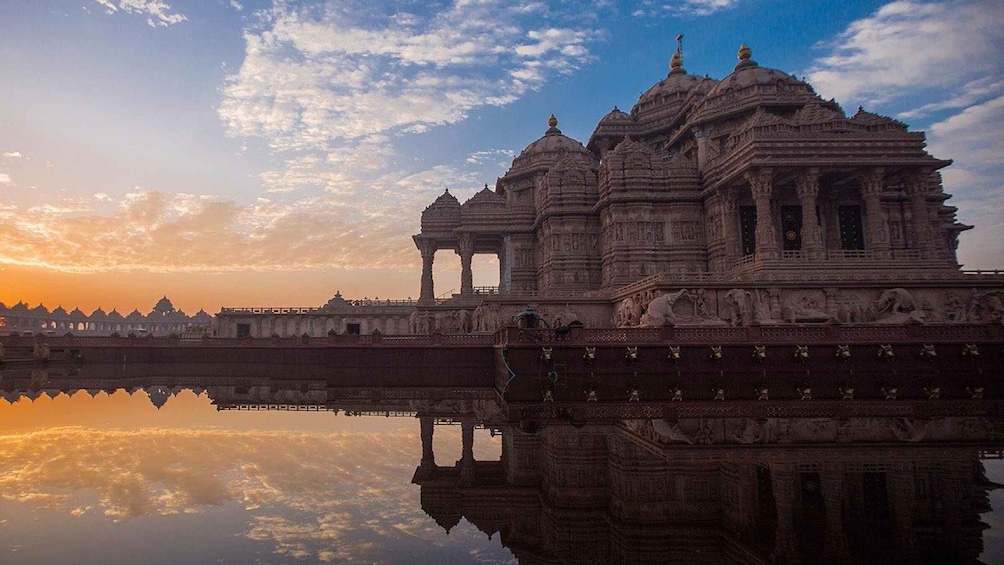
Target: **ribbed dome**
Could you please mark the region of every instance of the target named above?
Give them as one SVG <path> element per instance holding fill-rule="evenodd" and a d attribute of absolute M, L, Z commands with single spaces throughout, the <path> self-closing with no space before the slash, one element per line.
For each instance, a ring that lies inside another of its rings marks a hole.
<path fill-rule="evenodd" d="M 530 144 L 514 159 L 510 172 L 527 169 L 539 162 L 552 162 L 570 155 L 580 155 L 589 161 L 593 161 L 593 154 L 580 142 L 564 135 L 557 127 L 557 119 L 552 115 L 548 123 L 549 127 L 544 136 Z"/>
<path fill-rule="evenodd" d="M 818 99 L 808 84 L 782 71 L 760 66 L 750 58 L 753 53 L 744 43 L 739 52 L 740 61 L 736 66 L 733 73 L 724 78 L 708 92 L 698 111 L 702 115 L 708 112 L 718 113 L 729 110 L 730 106 L 745 107 L 759 99 L 767 102 L 782 103 L 800 102 L 805 103 Z M 730 95 L 734 100 L 727 99 Z"/>
<path fill-rule="evenodd" d="M 461 220 L 461 206 L 458 200 L 447 190 L 428 207 L 422 213 L 421 223 L 423 231 L 434 231 L 437 229 L 451 229 L 459 225 Z"/>
<path fill-rule="evenodd" d="M 679 96 L 689 93 L 691 89 L 699 83 L 702 79 L 693 75 L 688 74 L 682 70 L 674 71 L 670 72 L 665 79 L 659 81 L 642 94 L 636 106 L 638 110 L 650 103 L 659 101 L 668 97 L 672 98 L 677 97 L 681 99 L 686 96 Z"/>
<path fill-rule="evenodd" d="M 634 121 L 631 115 L 622 111 L 616 106 L 598 122 L 598 126 L 606 125 L 621 124 Z"/>

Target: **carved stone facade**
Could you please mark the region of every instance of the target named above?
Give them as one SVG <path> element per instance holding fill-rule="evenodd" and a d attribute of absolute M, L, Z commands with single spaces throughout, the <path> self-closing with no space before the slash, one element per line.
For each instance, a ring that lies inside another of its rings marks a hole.
<path fill-rule="evenodd" d="M 463 204 L 447 191 L 423 212 L 421 232 L 413 237 L 425 260 L 420 307 L 435 304 L 431 256 L 438 250 L 454 250 L 462 259 L 461 293 L 453 297 L 488 303 L 503 297 L 544 305 L 568 295 L 611 299 L 610 323 L 617 325 L 799 323 L 1001 322 L 1002 276 L 966 276 L 955 255 L 958 234 L 971 227 L 957 223 L 938 171 L 952 163 L 927 154 L 923 132 L 910 132 L 904 123 L 860 109 L 849 117 L 836 102 L 820 99 L 810 85 L 786 73 L 757 65 L 744 45 L 733 73 L 719 81 L 687 74 L 677 52 L 668 75 L 642 95 L 629 114 L 615 109 L 601 120 L 585 145 L 562 134 L 553 115 L 545 135 L 522 150 L 504 176 Z M 495 254 L 500 262 L 500 285 L 489 296 L 471 287 L 470 258 L 473 253 Z"/>
<path fill-rule="evenodd" d="M 175 309 L 170 300 L 165 296 L 159 300 L 148 314 L 141 314 L 137 309 L 125 316 L 113 309 L 109 313 L 100 308 L 87 315 L 78 308 L 68 312 L 60 305 L 50 312 L 42 303 L 32 309 L 22 302 L 10 307 L 0 303 L 0 333 L 41 333 L 55 335 L 70 333 L 77 335 L 108 335 L 113 333 L 126 334 L 163 335 L 190 333 L 207 333 L 213 320 L 211 315 L 202 310 L 191 316 L 180 310 Z"/>
<path fill-rule="evenodd" d="M 615 109 L 601 120 L 585 145 L 562 134 L 553 115 L 544 135 L 516 155 L 507 173 L 463 203 L 447 191 L 422 212 L 420 233 L 412 237 L 422 256 L 421 291 L 418 301 L 370 302 L 349 308 L 226 309 L 218 315 L 218 335 L 226 337 L 342 333 L 457 333 L 498 331 L 529 310 L 551 328 L 577 321 L 587 327 L 857 324 L 867 325 L 1004 323 L 1004 274 L 962 272 L 955 253 L 959 233 L 971 227 L 957 223 L 938 171 L 952 163 L 927 154 L 924 133 L 909 131 L 904 123 L 861 110 L 848 117 L 836 102 L 820 99 L 810 85 L 786 73 L 757 65 L 744 45 L 733 73 L 719 81 L 686 73 L 679 51 L 673 57 L 669 74 L 642 95 L 629 113 Z M 457 252 L 461 260 L 460 293 L 437 298 L 433 269 L 437 251 Z M 476 254 L 496 255 L 499 265 L 498 287 L 474 287 L 471 258 Z"/>

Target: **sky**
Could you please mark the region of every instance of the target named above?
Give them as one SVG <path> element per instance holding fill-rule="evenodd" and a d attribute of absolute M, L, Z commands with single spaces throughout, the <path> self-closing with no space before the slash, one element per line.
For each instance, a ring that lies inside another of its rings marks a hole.
<path fill-rule="evenodd" d="M 860 105 L 926 132 L 931 154 L 955 161 L 943 177 L 961 221 L 977 227 L 961 235 L 960 260 L 967 269 L 1004 268 L 1004 97 L 1002 1 L 606 0 L 589 1 L 415 0 L 6 0 L 0 11 L 0 302 L 126 311 L 148 311 L 163 294 L 187 312 L 224 306 L 317 306 L 339 291 L 348 298 L 417 298 L 421 261 L 410 236 L 419 231 L 420 212 L 447 188 L 462 201 L 506 172 L 515 154 L 542 135 L 552 112 L 565 134 L 585 142 L 600 118 L 616 105 L 627 111 L 644 91 L 665 76 L 678 32 L 684 34 L 684 64 L 688 72 L 721 79 L 731 72 L 740 43 L 750 44 L 756 62 L 806 78 L 824 98 L 835 98 L 851 115 Z M 437 294 L 459 288 L 459 257 L 442 250 L 436 257 Z M 475 285 L 498 284 L 498 263 L 479 255 L 475 261 Z"/>
<path fill-rule="evenodd" d="M 447 534 L 422 510 L 419 487 L 410 481 L 423 453 L 417 418 L 349 417 L 328 412 L 217 411 L 206 395 L 183 391 L 157 410 L 142 390 L 130 395 L 122 389 L 110 395 L 100 391 L 93 399 L 84 391 L 31 401 L 23 398 L 12 405 L 0 398 L 0 447 L 6 455 L 0 462 L 0 554 L 5 564 L 216 563 L 515 563 L 497 534 L 491 540 L 465 519 Z M 449 465 L 463 453 L 460 426 L 437 426 L 433 438 L 438 462 Z M 476 461 L 499 460 L 502 440 L 478 429 L 473 446 Z"/>

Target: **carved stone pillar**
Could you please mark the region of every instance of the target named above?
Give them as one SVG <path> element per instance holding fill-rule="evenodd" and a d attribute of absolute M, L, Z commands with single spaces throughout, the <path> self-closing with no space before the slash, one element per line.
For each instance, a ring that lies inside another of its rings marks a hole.
<path fill-rule="evenodd" d="M 842 464 L 835 462 L 828 462 L 820 473 L 821 491 L 824 503 L 826 525 L 824 543 L 826 554 L 831 556 L 833 562 L 839 564 L 849 563 L 853 562 L 843 524 L 844 474 Z"/>
<path fill-rule="evenodd" d="M 798 541 L 794 527 L 794 509 L 797 473 L 795 467 L 790 464 L 771 463 L 770 466 L 772 486 L 777 514 L 777 527 L 775 535 L 775 542 L 774 555 L 776 563 L 795 563 L 800 562 L 799 555 L 800 554 Z"/>
<path fill-rule="evenodd" d="M 928 188 L 927 180 L 929 175 L 926 171 L 922 171 L 909 177 L 907 181 L 911 214 L 911 236 L 914 248 L 921 250 L 924 257 L 930 257 L 933 247 L 930 235 L 929 214 L 926 199 Z"/>
<path fill-rule="evenodd" d="M 422 449 L 422 466 L 435 466 L 435 461 L 433 441 L 434 433 L 434 419 L 430 416 L 420 416 Z"/>
<path fill-rule="evenodd" d="M 459 462 L 460 467 L 461 483 L 468 485 L 473 484 L 475 480 L 475 462 L 473 453 L 474 431 L 475 424 L 474 420 L 466 419 L 461 422 L 462 434 L 462 456 Z"/>
<path fill-rule="evenodd" d="M 738 227 L 738 208 L 737 196 L 734 192 L 726 190 L 719 191 L 719 197 L 721 204 L 721 211 L 722 233 L 724 241 L 724 265 L 726 269 L 730 268 L 739 255 L 740 237 Z"/>
<path fill-rule="evenodd" d="M 810 169 L 796 179 L 796 190 L 801 203 L 802 225 L 801 230 L 802 250 L 806 252 L 810 258 L 820 258 L 823 246 L 821 230 L 816 211 L 816 203 L 819 190 L 819 169 Z"/>
<path fill-rule="evenodd" d="M 474 252 L 474 238 L 473 234 L 468 234 L 458 234 L 458 241 L 457 252 L 461 259 L 461 289 L 460 291 L 462 295 L 470 295 L 474 293 L 473 285 L 472 264 L 472 260 Z"/>
<path fill-rule="evenodd" d="M 697 165 L 699 170 L 703 171 L 706 167 L 709 158 L 708 151 L 709 140 L 711 128 L 709 127 L 705 127 L 703 128 L 694 128 L 692 132 L 697 142 Z"/>
<path fill-rule="evenodd" d="M 435 299 L 433 275 L 433 269 L 434 257 L 436 250 L 436 245 L 434 241 L 428 240 L 419 240 L 417 243 L 422 256 L 423 265 L 419 303 L 434 303 Z"/>
<path fill-rule="evenodd" d="M 746 179 L 750 184 L 751 190 L 756 207 L 755 253 L 758 260 L 777 259 L 779 255 L 773 209 L 771 205 L 773 173 L 771 169 L 761 169 L 746 173 Z"/>
<path fill-rule="evenodd" d="M 882 210 L 881 196 L 884 190 L 884 169 L 876 168 L 860 176 L 859 180 L 862 198 L 865 206 L 865 214 L 867 245 L 873 250 L 876 257 L 881 258 L 890 258 L 889 231 Z"/>
<path fill-rule="evenodd" d="M 913 525 L 914 519 L 915 492 L 914 475 L 909 463 L 897 463 L 895 471 L 889 475 L 890 480 L 887 489 L 893 517 L 894 537 L 898 552 L 907 561 L 911 561 L 910 557 L 915 555 L 917 548 L 916 537 Z"/>
<path fill-rule="evenodd" d="M 510 275 L 508 271 L 508 246 L 507 242 L 503 242 L 502 248 L 500 249 L 498 254 L 499 264 L 499 292 L 504 293 L 508 292 Z"/>

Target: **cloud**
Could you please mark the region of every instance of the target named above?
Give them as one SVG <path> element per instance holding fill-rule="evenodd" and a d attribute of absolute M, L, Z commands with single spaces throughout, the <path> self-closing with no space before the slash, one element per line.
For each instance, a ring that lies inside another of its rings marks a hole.
<path fill-rule="evenodd" d="M 881 104 L 923 91 L 936 96 L 943 92 L 944 87 L 954 87 L 985 76 L 1000 76 L 999 49 L 1004 37 L 1004 30 L 996 23 L 1004 19 L 1004 4 L 997 2 L 956 1 L 950 2 L 921 2 L 913 0 L 903 0 L 886 4 L 869 17 L 853 22 L 834 41 L 818 44 L 827 54 L 817 59 L 807 72 L 808 79 L 823 96 L 860 104 Z"/>
<path fill-rule="evenodd" d="M 702 16 L 708 16 L 720 11 L 735 7 L 741 0 L 684 0 L 680 2 L 668 3 L 655 0 L 641 0 L 630 12 L 632 16 L 648 18 L 685 15 Z"/>
<path fill-rule="evenodd" d="M 538 27 L 538 19 L 515 7 L 490 2 L 457 1 L 440 11 L 423 15 L 386 11 L 361 20 L 359 14 L 373 13 L 374 9 L 329 6 L 323 11 L 277 4 L 260 28 L 245 31 L 246 53 L 241 69 L 227 79 L 218 113 L 232 137 L 262 137 L 276 152 L 352 150 L 352 141 L 376 134 L 419 133 L 433 127 L 457 123 L 478 107 L 508 105 L 527 92 L 541 87 L 552 75 L 566 73 L 591 60 L 587 44 L 597 38 L 593 30 L 554 26 Z"/>
<path fill-rule="evenodd" d="M 853 22 L 833 40 L 816 45 L 827 53 L 815 61 L 807 73 L 809 80 L 825 97 L 834 96 L 843 102 L 870 104 L 888 108 L 901 119 L 922 119 L 933 116 L 936 121 L 928 126 L 929 153 L 956 161 L 942 172 L 946 191 L 956 196 L 948 203 L 959 208 L 959 220 L 977 227 L 961 236 L 959 259 L 968 268 L 997 268 L 1004 263 L 1004 251 L 998 243 L 1004 239 L 1004 220 L 998 212 L 1004 204 L 1004 168 L 998 159 L 1004 148 L 1004 82 L 1000 77 L 999 47 L 1004 41 L 1004 30 L 995 23 L 1004 18 L 1004 4 L 997 2 L 925 2 L 904 0 L 887 3 L 870 16 Z"/>
<path fill-rule="evenodd" d="M 9 174 L 4 173 L 0 173 L 0 185 L 12 185 L 13 181 Z"/>
<path fill-rule="evenodd" d="M 932 125 L 929 130 L 929 149 L 932 154 L 955 158 L 954 164 L 943 172 L 946 190 L 956 195 L 949 203 L 960 208 L 960 220 L 976 225 L 976 229 L 963 234 L 959 254 L 960 261 L 968 268 L 997 269 L 1004 263 L 1004 250 L 1000 243 L 1004 238 L 1004 216 L 1000 212 L 1004 207 L 1004 166 L 999 157 L 1004 151 L 1004 95 L 969 107 L 960 112 Z"/>
<path fill-rule="evenodd" d="M 11 152 L 6 152 L 0 153 L 0 157 L 11 159 L 23 158 L 23 155 L 18 151 Z"/>
<path fill-rule="evenodd" d="M 439 562 L 472 562 L 460 553 L 473 546 L 485 553 L 476 563 L 511 559 L 511 554 L 496 541 L 489 545 L 473 526 L 461 525 L 447 536 L 421 509 L 417 488 L 409 482 L 422 453 L 415 421 L 414 431 L 365 432 L 361 431 L 314 432 L 210 429 L 173 429 L 153 428 L 118 430 L 60 427 L 19 434 L 0 434 L 0 448 L 6 456 L 0 461 L 0 497 L 33 508 L 46 508 L 82 519 L 120 521 L 151 515 L 196 514 L 224 506 L 243 508 L 237 535 L 263 543 L 276 555 L 309 562 L 334 559 L 357 562 L 407 562 L 409 554 L 439 555 Z M 458 430 L 439 427 L 435 436 L 440 447 L 445 441 L 459 446 Z"/>
<path fill-rule="evenodd" d="M 188 19 L 184 14 L 173 12 L 171 6 L 161 0 L 94 0 L 105 9 L 106 13 L 111 14 L 119 11 L 147 16 L 147 23 L 152 27 L 164 27 L 180 23 Z"/>

